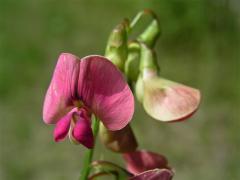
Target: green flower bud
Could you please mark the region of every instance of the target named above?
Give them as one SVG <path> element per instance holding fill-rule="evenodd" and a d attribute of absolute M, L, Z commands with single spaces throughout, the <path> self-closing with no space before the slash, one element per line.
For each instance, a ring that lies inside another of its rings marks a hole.
<path fill-rule="evenodd" d="M 101 180 L 112 179 L 112 178 L 120 180 L 125 180 L 132 176 L 132 174 L 128 172 L 128 171 L 114 163 L 106 161 L 98 161 L 100 160 L 92 162 L 91 167 L 91 169 L 93 172 L 89 178 L 87 179 L 96 180 Z"/>
<path fill-rule="evenodd" d="M 139 68 L 140 52 L 140 47 L 139 43 L 135 42 L 130 42 L 128 46 L 128 56 L 126 61 L 124 70 L 125 74 L 130 81 L 135 82 L 137 80 L 139 72 Z"/>
<path fill-rule="evenodd" d="M 157 61 L 157 59 L 155 51 L 154 51 L 146 46 L 146 44 L 141 43 L 140 61 L 140 70 L 142 74 L 145 70 L 157 71 L 158 73 L 159 67 Z"/>
<path fill-rule="evenodd" d="M 129 32 L 135 28 L 136 24 L 138 24 L 142 19 L 143 18 L 149 15 L 152 20 L 145 30 L 141 33 L 137 39 L 140 42 L 144 43 L 151 48 L 153 48 L 156 43 L 157 40 L 160 35 L 160 26 L 159 21 L 156 15 L 152 10 L 146 9 L 144 10 L 139 12 L 134 18 L 131 22 L 129 26 Z"/>
<path fill-rule="evenodd" d="M 135 151 L 138 145 L 137 146 L 137 142 L 133 132 L 130 126 L 131 125 L 128 125 L 122 129 L 117 131 L 112 131 L 108 130 L 101 122 L 100 127 L 100 129 L 99 136 L 102 143 L 109 149 L 115 152 L 122 153 L 130 152 Z"/>
<path fill-rule="evenodd" d="M 135 94 L 138 101 L 142 103 L 143 99 L 144 91 L 144 84 L 143 80 L 142 75 L 139 75 L 139 76 L 136 83 L 135 88 Z"/>
<path fill-rule="evenodd" d="M 149 78 L 150 79 L 156 76 L 157 76 L 159 67 L 158 66 L 155 52 L 147 47 L 145 44 L 141 43 L 140 46 L 140 64 L 139 69 L 140 67 L 140 73 L 137 80 L 135 87 L 135 93 L 138 100 L 138 101 L 142 103 L 143 102 L 144 90 L 144 81 Z"/>
<path fill-rule="evenodd" d="M 154 19 L 151 23 L 145 30 L 137 39 L 141 42 L 145 43 L 148 46 L 152 48 L 156 43 L 157 40 L 160 35 L 160 28 L 159 23 L 157 19 Z"/>
<path fill-rule="evenodd" d="M 124 64 L 127 57 L 128 52 L 127 43 L 127 31 L 128 21 L 125 20 L 125 21 L 115 27 L 111 33 L 109 37 L 105 53 L 105 57 L 112 61 L 120 70 L 123 70 L 124 68 Z"/>

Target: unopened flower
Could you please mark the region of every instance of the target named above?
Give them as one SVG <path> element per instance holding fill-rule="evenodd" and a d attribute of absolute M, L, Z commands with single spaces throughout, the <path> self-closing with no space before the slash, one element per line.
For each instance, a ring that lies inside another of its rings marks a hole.
<path fill-rule="evenodd" d="M 140 52 L 139 43 L 134 41 L 130 42 L 129 41 L 128 48 L 128 55 L 127 59 L 125 63 L 124 70 L 124 72 L 130 82 L 135 82 L 137 80 L 139 72 L 139 62 Z"/>
<path fill-rule="evenodd" d="M 131 127 L 130 124 L 129 124 L 122 129 L 117 131 L 111 131 L 101 124 L 100 126 L 100 130 L 99 135 L 101 142 L 109 149 L 115 152 L 122 153 L 132 152 L 136 150 L 137 146 L 138 146 L 137 141 L 135 137 Z"/>
<path fill-rule="evenodd" d="M 138 41 L 147 45 L 148 47 L 153 48 L 155 45 L 157 41 L 157 40 L 161 33 L 160 24 L 158 19 L 156 15 L 153 11 L 149 9 L 145 9 L 145 10 L 139 12 L 134 18 L 131 22 L 130 25 L 130 32 L 136 25 L 144 16 L 149 16 L 152 20 L 148 26 L 145 29 L 137 38 Z"/>
<path fill-rule="evenodd" d="M 149 170 L 136 175 L 128 179 L 131 180 L 171 180 L 173 177 L 173 172 L 167 169 L 152 169 L 154 170 Z"/>
<path fill-rule="evenodd" d="M 142 43 L 141 48 L 140 68 L 141 72 L 139 76 L 137 81 L 135 90 L 138 100 L 142 103 L 144 108 L 149 115 L 155 119 L 167 122 L 183 120 L 191 116 L 198 108 L 200 101 L 200 91 L 196 89 L 186 86 L 182 84 L 171 81 L 163 78 L 158 75 L 158 68 L 156 62 L 155 56 L 153 51 L 149 49 Z"/>
<path fill-rule="evenodd" d="M 125 81 L 123 76 L 119 70 L 107 59 L 101 56 L 94 55 L 85 57 L 80 59 L 74 55 L 67 53 L 62 53 L 59 58 L 49 87 L 46 94 L 43 110 L 43 119 L 46 124 L 56 124 L 54 132 L 54 138 L 57 142 L 62 140 L 69 134 L 70 139 L 76 143 L 80 143 L 89 148 L 93 148 L 93 135 L 91 127 L 91 115 L 93 114 L 100 119 L 106 128 L 113 131 L 122 129 L 128 124 L 132 117 L 134 110 L 134 99 L 130 89 Z"/>
<path fill-rule="evenodd" d="M 123 71 L 124 67 L 124 64 L 126 60 L 128 53 L 127 41 L 128 37 L 127 32 L 128 21 L 126 20 L 124 20 L 124 21 L 116 26 L 111 33 L 109 37 L 105 52 L 105 56 L 115 65 L 121 70 Z"/>
<path fill-rule="evenodd" d="M 127 170 L 131 173 L 135 175 L 139 174 L 146 171 L 156 169 L 156 168 L 161 169 L 170 169 L 168 165 L 168 162 L 165 156 L 152 152 L 144 150 L 138 150 L 136 151 L 123 154 L 123 157 L 125 161 Z"/>
<path fill-rule="evenodd" d="M 126 153 L 123 156 L 126 163 L 127 169 L 127 170 L 135 176 L 132 177 L 128 179 L 133 180 L 144 180 L 148 179 L 155 180 L 171 180 L 174 174 L 171 169 L 172 168 L 169 168 L 167 159 L 162 155 L 148 151 L 143 150 L 139 150 L 134 152 Z"/>
<path fill-rule="evenodd" d="M 126 169 L 119 166 L 113 163 L 105 161 L 95 161 L 92 163 L 92 167 L 95 172 L 88 178 L 92 180 L 98 179 L 98 177 L 105 177 L 110 175 L 120 178 L 118 179 L 140 180 L 171 180 L 174 174 L 174 173 L 168 165 L 167 159 L 162 155 L 147 151 L 141 150 L 133 152 L 127 153 L 126 152 L 123 156 L 126 163 Z"/>

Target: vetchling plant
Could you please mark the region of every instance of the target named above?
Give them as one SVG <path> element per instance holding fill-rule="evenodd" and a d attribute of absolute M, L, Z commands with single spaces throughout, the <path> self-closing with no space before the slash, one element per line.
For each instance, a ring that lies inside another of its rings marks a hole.
<path fill-rule="evenodd" d="M 200 94 L 199 90 L 165 79 L 159 73 L 159 67 L 157 61 L 157 56 L 154 48 L 160 34 L 160 27 L 159 22 L 155 14 L 149 10 L 144 10 L 137 14 L 131 22 L 126 18 L 112 30 L 107 43 L 105 56 L 95 55 L 91 55 L 81 58 L 69 53 L 63 53 L 59 56 L 58 61 L 53 74 L 52 79 L 46 94 L 43 109 L 43 119 L 46 124 L 54 124 L 55 128 L 53 134 L 55 142 L 63 141 L 67 135 L 73 144 L 81 144 L 88 149 L 85 156 L 80 176 L 80 180 L 93 179 L 104 179 L 111 177 L 121 180 L 125 179 L 138 180 L 169 180 L 173 178 L 174 173 L 167 160 L 163 155 L 144 150 L 137 150 L 138 144 L 130 123 L 132 119 L 134 111 L 134 94 L 148 115 L 157 120 L 165 122 L 172 122 L 181 121 L 186 119 L 196 112 L 200 102 Z M 101 141 L 108 149 L 121 154 L 126 164 L 126 169 L 111 162 L 97 160 L 93 161 L 93 155 L 98 134 Z M 144 16 L 151 16 L 151 22 L 141 34 L 134 38 L 130 35 L 137 25 L 142 20 Z"/>

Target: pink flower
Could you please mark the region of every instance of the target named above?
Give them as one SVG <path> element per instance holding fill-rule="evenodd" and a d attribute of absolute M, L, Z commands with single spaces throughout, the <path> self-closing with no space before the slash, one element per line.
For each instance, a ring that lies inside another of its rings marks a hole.
<path fill-rule="evenodd" d="M 192 116 L 197 110 L 199 106 L 201 98 L 201 94 L 199 90 L 176 82 L 166 79 L 159 75 L 159 68 L 157 64 L 157 60 L 155 52 L 144 44 L 142 43 L 140 46 L 140 73 L 137 80 L 135 88 L 136 97 L 142 104 L 146 112 L 153 118 L 160 121 L 167 122 L 173 122 L 185 120 Z"/>
<path fill-rule="evenodd" d="M 126 163 L 127 170 L 133 174 L 136 174 L 134 175 L 141 173 L 145 171 L 151 170 L 156 168 L 163 169 L 169 169 L 167 159 L 162 155 L 148 151 L 142 150 L 132 152 L 123 154 L 123 157 Z"/>
<path fill-rule="evenodd" d="M 123 156 L 126 163 L 127 170 L 135 176 L 129 179 L 134 180 L 142 180 L 146 179 L 153 180 L 171 180 L 173 176 L 173 171 L 172 173 L 171 168 L 169 168 L 167 159 L 162 155 L 151 152 L 149 151 L 141 150 L 133 152 L 127 153 L 126 152 Z"/>
<path fill-rule="evenodd" d="M 172 122 L 185 120 L 192 116 L 196 112 L 198 108 L 200 103 L 201 95 L 199 90 L 176 82 L 168 80 L 158 76 L 157 72 L 154 70 L 150 70 L 146 69 L 143 76 L 138 79 L 136 86 L 136 93 L 138 100 L 142 103 L 145 110 L 150 116 L 157 120 L 165 122 Z"/>
<path fill-rule="evenodd" d="M 173 172 L 167 169 L 152 169 L 154 170 L 149 170 L 142 173 L 138 174 L 133 177 L 129 178 L 129 180 L 171 180 L 173 176 Z"/>
<path fill-rule="evenodd" d="M 174 173 L 170 167 L 168 166 L 168 162 L 166 158 L 162 155 L 151 152 L 149 151 L 141 150 L 133 152 L 127 153 L 126 152 L 123 156 L 126 163 L 126 169 L 123 168 L 113 163 L 105 161 L 95 161 L 92 163 L 92 167 L 95 172 L 88 178 L 92 180 L 96 178 L 102 176 L 110 176 L 108 175 L 116 176 L 120 179 L 139 180 L 170 180 L 174 177 Z"/>
<path fill-rule="evenodd" d="M 49 87 L 46 94 L 43 109 L 43 119 L 46 124 L 56 124 L 54 131 L 54 138 L 56 142 L 63 140 L 68 135 L 75 143 L 80 143 L 89 148 L 93 148 L 93 135 L 91 127 L 91 115 L 93 114 L 99 118 L 107 129 L 113 131 L 122 129 L 128 124 L 132 117 L 134 110 L 134 99 L 132 93 L 120 71 L 107 59 L 101 56 L 94 55 L 85 57 L 80 59 L 74 55 L 67 53 L 62 53 L 59 58 Z"/>

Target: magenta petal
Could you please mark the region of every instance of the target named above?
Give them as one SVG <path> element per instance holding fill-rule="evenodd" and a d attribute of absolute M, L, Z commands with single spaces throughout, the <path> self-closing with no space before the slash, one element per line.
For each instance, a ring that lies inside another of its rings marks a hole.
<path fill-rule="evenodd" d="M 167 169 L 152 169 L 154 170 L 149 170 L 139 174 L 129 179 L 132 180 L 171 180 L 173 176 L 173 172 Z"/>
<path fill-rule="evenodd" d="M 127 168 L 128 171 L 134 174 L 138 174 L 143 172 L 149 170 L 157 168 L 163 169 L 162 168 L 168 169 L 168 163 L 166 158 L 162 155 L 147 151 L 141 150 L 142 151 L 137 151 L 129 153 L 125 153 L 123 156 L 125 160 Z"/>
<path fill-rule="evenodd" d="M 72 116 L 72 113 L 69 113 L 66 115 L 58 121 L 55 127 L 54 132 L 54 139 L 57 143 L 58 142 L 64 139 L 68 133 L 69 132 L 70 124 Z"/>
<path fill-rule="evenodd" d="M 75 125 L 73 129 L 72 134 L 73 138 L 78 142 L 82 144 L 88 148 L 93 148 L 94 144 L 94 141 L 93 132 L 92 132 L 90 120 L 85 118 L 81 116 L 79 116 Z"/>
<path fill-rule="evenodd" d="M 121 72 L 107 59 L 103 57 L 99 56 L 89 56 L 84 58 L 80 62 L 80 72 L 78 84 L 78 88 L 80 93 L 80 97 L 82 98 L 84 102 L 98 117 L 109 130 L 119 130 L 126 126 L 132 118 L 134 110 L 134 99 L 132 93 Z"/>
<path fill-rule="evenodd" d="M 44 122 L 48 124 L 55 123 L 68 112 L 73 108 L 71 98 L 75 95 L 75 91 L 77 83 L 77 77 L 79 68 L 78 63 L 79 65 L 79 61 L 77 57 L 71 54 L 66 53 L 62 53 L 59 58 L 49 87 L 46 94 L 43 109 L 43 118 Z"/>

